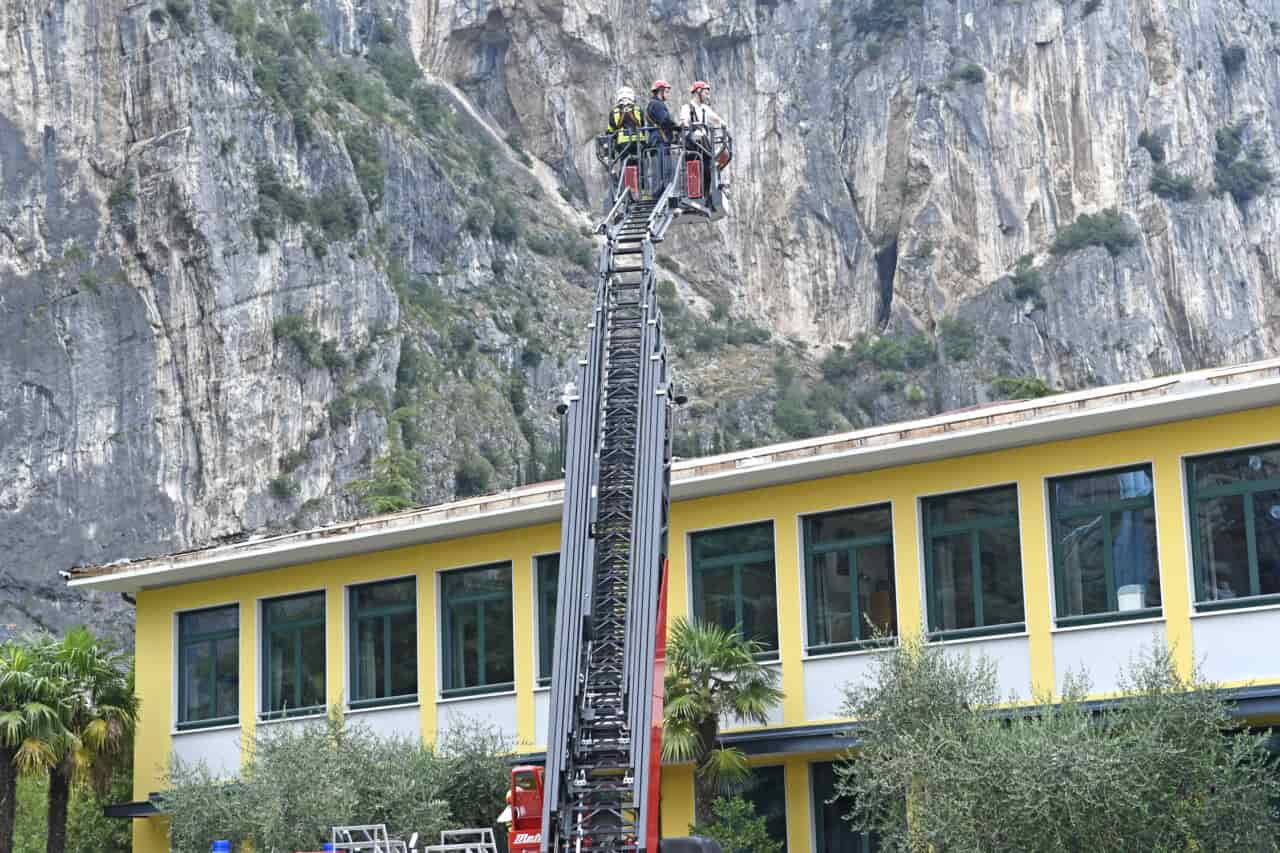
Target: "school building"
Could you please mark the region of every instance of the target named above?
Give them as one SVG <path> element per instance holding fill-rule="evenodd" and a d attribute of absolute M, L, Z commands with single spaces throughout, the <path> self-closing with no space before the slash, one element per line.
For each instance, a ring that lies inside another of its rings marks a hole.
<path fill-rule="evenodd" d="M 1167 643 L 1181 668 L 1197 665 L 1236 699 L 1238 714 L 1259 722 L 1280 715 L 1280 359 L 938 415 L 933 418 L 675 463 L 672 482 L 670 610 L 743 628 L 766 643 L 786 695 L 769 725 L 725 733 L 759 768 L 751 797 L 792 851 L 863 851 L 868 843 L 845 828 L 831 805 L 832 762 L 849 743 L 841 713 L 843 687 L 859 679 L 878 650 L 872 633 L 924 633 L 929 641 L 988 655 L 996 662 L 1004 692 L 1021 697 L 1055 688 L 1069 671 L 1085 668 L 1097 696 L 1115 694 L 1117 673 L 1145 644 Z M 461 716 L 489 719 L 531 754 L 545 749 L 562 484 L 553 482 L 466 500 L 171 556 L 75 570 L 70 585 L 136 595 L 137 685 L 143 709 L 135 756 L 135 802 L 116 808 L 133 819 L 136 853 L 166 850 L 164 819 L 148 801 L 172 754 L 235 774 L 242 740 L 259 726 L 293 725 L 337 702 L 372 729 L 431 738 Z M 664 834 L 684 835 L 692 818 L 692 769 L 664 768 L 661 817 Z"/>

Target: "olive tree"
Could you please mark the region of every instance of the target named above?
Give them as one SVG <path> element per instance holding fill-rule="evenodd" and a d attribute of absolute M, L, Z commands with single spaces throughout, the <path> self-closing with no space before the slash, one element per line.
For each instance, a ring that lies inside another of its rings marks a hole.
<path fill-rule="evenodd" d="M 1183 677 L 1164 647 L 1149 648 L 1131 662 L 1120 684 L 1124 698 L 1102 703 L 1085 703 L 1088 685 L 1081 674 L 1069 678 L 1056 702 L 1045 696 L 1029 707 L 1001 704 L 993 664 L 911 640 L 879 657 L 866 682 L 846 688 L 845 713 L 857 719 L 858 744 L 838 767 L 837 795 L 856 829 L 877 832 L 885 851 L 995 853 L 1033 850 L 1048 853 L 1122 849 L 1152 851 L 1273 851 L 1280 788 L 1263 735 L 1242 730 L 1223 696 L 1197 675 Z"/>
<path fill-rule="evenodd" d="M 416 739 L 378 736 L 363 726 L 347 724 L 336 707 L 325 721 L 259 727 L 238 778 L 221 778 L 203 765 L 173 764 L 162 800 L 170 818 L 170 847 L 179 853 L 206 853 L 210 838 L 226 839 L 264 851 L 318 850 L 334 825 L 385 823 L 392 837 L 407 838 L 413 831 L 430 840 L 443 829 L 474 825 L 481 815 L 487 827 L 500 812 L 508 780 L 503 779 L 511 743 L 491 728 L 473 722 L 448 731 L 439 750 Z"/>

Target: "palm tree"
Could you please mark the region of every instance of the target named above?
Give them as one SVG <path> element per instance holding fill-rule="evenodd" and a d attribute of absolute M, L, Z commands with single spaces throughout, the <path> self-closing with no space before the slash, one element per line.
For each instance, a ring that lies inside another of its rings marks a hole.
<path fill-rule="evenodd" d="M 712 804 L 719 792 L 745 780 L 750 772 L 744 755 L 739 749 L 716 745 L 721 721 L 727 717 L 765 725 L 769 711 L 783 700 L 778 673 L 756 660 L 764 647 L 756 641 L 745 639 L 738 630 L 728 631 L 717 625 L 679 619 L 674 623 L 666 654 L 663 759 L 678 762 L 692 761 L 695 768 L 695 815 L 698 825 L 709 825 L 713 820 Z"/>
<path fill-rule="evenodd" d="M 138 704 L 134 691 L 133 675 L 126 656 L 106 648 L 84 626 L 69 629 L 61 641 L 50 644 L 51 671 L 65 683 L 67 687 L 61 709 L 63 736 L 57 744 L 57 763 L 51 768 L 48 798 L 48 824 L 47 853 L 65 853 L 67 814 L 72 785 L 89 780 L 100 793 L 105 793 L 113 771 L 129 753 L 138 715 Z"/>
<path fill-rule="evenodd" d="M 56 745 L 63 738 L 59 704 L 65 692 L 65 685 L 50 674 L 40 646 L 36 643 L 22 644 L 11 642 L 0 646 L 0 851 L 7 853 L 13 849 L 18 775 L 48 772 L 57 761 Z"/>

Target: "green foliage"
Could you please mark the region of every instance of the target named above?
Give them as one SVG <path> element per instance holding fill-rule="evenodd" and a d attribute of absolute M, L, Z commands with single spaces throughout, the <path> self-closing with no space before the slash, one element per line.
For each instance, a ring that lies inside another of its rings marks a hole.
<path fill-rule="evenodd" d="M 100 287 L 102 280 L 97 270 L 89 269 L 82 272 L 78 279 L 80 286 L 96 294 L 100 293 Z"/>
<path fill-rule="evenodd" d="M 274 339 L 287 341 L 295 345 L 303 356 L 306 363 L 313 367 L 325 366 L 324 348 L 318 333 L 307 321 L 304 315 L 294 314 L 281 317 L 274 321 L 272 329 Z"/>
<path fill-rule="evenodd" d="M 1225 69 L 1228 75 L 1234 75 L 1245 65 L 1247 58 L 1247 52 L 1245 47 L 1241 44 L 1236 43 L 1225 48 L 1222 54 L 1222 61 Z"/>
<path fill-rule="evenodd" d="M 809 404 L 809 396 L 801 382 L 792 382 L 774 404 L 773 411 L 773 418 L 778 427 L 790 438 L 806 438 L 820 434 L 821 426 L 816 412 Z"/>
<path fill-rule="evenodd" d="M 1045 697 L 1013 714 L 996 709 L 1003 699 L 992 662 L 912 638 L 876 657 L 865 680 L 847 687 L 842 715 L 859 720 L 860 751 L 848 754 L 839 769 L 838 799 L 856 829 L 877 831 L 886 850 L 1076 851 L 1117 849 L 1155 851 L 1272 849 L 1274 804 L 1280 796 L 1280 779 L 1271 771 L 1263 737 L 1238 731 L 1222 736 L 1234 725 L 1227 703 L 1211 684 L 1180 675 L 1163 641 L 1132 662 L 1120 679 L 1121 701 L 1092 710 L 1082 701 L 1089 687 L 1080 676 L 1068 676 L 1057 704 Z"/>
<path fill-rule="evenodd" d="M 493 488 L 493 484 L 496 473 L 491 462 L 478 452 L 472 451 L 464 455 L 455 468 L 454 477 L 455 495 L 459 498 L 470 497 L 490 492 Z"/>
<path fill-rule="evenodd" d="M 982 67 L 976 64 L 970 63 L 961 67 L 949 75 L 950 80 L 968 83 L 980 83 L 984 81 L 985 77 L 985 72 Z"/>
<path fill-rule="evenodd" d="M 1244 124 L 1238 124 L 1219 129 L 1215 134 L 1216 149 L 1215 156 L 1215 181 L 1219 192 L 1228 192 L 1238 205 L 1242 206 L 1265 190 L 1272 182 L 1274 175 L 1265 162 L 1265 155 L 1260 145 L 1253 145 L 1246 154 L 1244 150 Z"/>
<path fill-rule="evenodd" d="M 289 27 L 293 37 L 293 42 L 298 48 L 309 50 L 315 47 L 323 32 L 320 18 L 315 12 L 304 9 L 298 9 L 289 17 Z"/>
<path fill-rule="evenodd" d="M 754 805 L 740 796 L 716 798 L 712 806 L 713 820 L 707 824 L 697 824 L 690 829 L 692 835 L 716 839 L 725 853 L 782 853 L 784 842 L 780 840 L 772 840 L 768 835 L 765 816 L 756 816 Z"/>
<path fill-rule="evenodd" d="M 969 322 L 959 318 L 947 318 L 942 319 L 938 325 L 939 336 L 941 340 L 943 350 L 948 359 L 952 361 L 963 361 L 971 359 L 976 353 L 979 340 L 976 328 Z"/>
<path fill-rule="evenodd" d="M 667 648 L 662 756 L 665 761 L 693 762 L 695 769 L 695 813 L 699 824 L 708 825 L 713 822 L 712 808 L 718 786 L 743 780 L 749 773 L 745 757 L 737 748 L 716 745 L 720 721 L 735 718 L 749 723 L 766 724 L 770 711 L 783 700 L 779 674 L 756 659 L 763 650 L 762 644 L 714 624 L 689 621 L 682 616 L 673 623 Z"/>
<path fill-rule="evenodd" d="M 399 511 L 413 506 L 421 458 L 420 454 L 406 447 L 402 437 L 401 423 L 417 414 L 412 408 L 401 408 L 392 413 L 387 429 L 387 447 L 383 454 L 374 461 L 370 478 L 352 482 L 351 488 L 363 501 L 368 510 L 376 514 Z"/>
<path fill-rule="evenodd" d="M 1138 146 L 1146 150 L 1154 163 L 1163 163 L 1165 159 L 1165 151 L 1163 143 L 1157 135 L 1147 130 L 1143 130 L 1139 134 L 1137 142 Z"/>
<path fill-rule="evenodd" d="M 192 10 L 192 0 L 166 0 L 165 7 L 171 18 L 177 22 L 184 30 L 190 30 L 190 17 Z"/>
<path fill-rule="evenodd" d="M 909 25 L 920 17 L 923 6 L 923 0 L 872 0 L 869 7 L 852 15 L 852 22 L 861 32 L 872 34 L 882 33 L 888 35 L 904 31 Z"/>
<path fill-rule="evenodd" d="M 1042 279 L 1038 270 L 1032 266 L 1032 258 L 1028 254 L 1018 259 L 1015 270 L 1010 277 L 1013 286 L 1012 297 L 1018 301 L 1032 300 L 1038 307 L 1043 308 L 1045 304 L 1041 293 Z"/>
<path fill-rule="evenodd" d="M 129 179 L 127 176 L 117 181 L 113 186 L 107 200 L 108 207 L 113 209 L 122 205 L 135 201 L 136 197 Z"/>
<path fill-rule="evenodd" d="M 874 61 L 879 59 L 883 53 L 883 48 L 880 42 L 873 38 L 868 38 L 864 45 L 865 55 L 869 60 Z"/>
<path fill-rule="evenodd" d="M 511 198 L 505 194 L 501 194 L 494 200 L 493 217 L 490 231 L 495 240 L 512 245 L 520 235 L 521 229 L 519 217 Z"/>
<path fill-rule="evenodd" d="M 530 156 L 524 147 L 522 141 L 519 136 L 515 131 L 510 131 L 505 138 L 505 141 L 512 150 L 520 162 L 528 168 L 532 168 L 533 162 Z"/>
<path fill-rule="evenodd" d="M 438 745 L 438 754 L 443 760 L 442 776 L 443 794 L 455 825 L 465 827 L 491 826 L 505 801 L 505 796 L 510 786 L 511 752 L 513 745 L 496 727 L 478 720 L 461 719 L 453 721 L 441 735 Z"/>
<path fill-rule="evenodd" d="M 341 67 L 331 71 L 327 77 L 328 86 L 347 101 L 372 117 L 381 118 L 387 113 L 388 105 L 385 83 L 353 67 Z"/>
<path fill-rule="evenodd" d="M 1176 175 L 1163 165 L 1157 165 L 1153 171 L 1149 186 L 1152 192 L 1162 197 L 1178 201 L 1187 201 L 1194 197 L 1196 189 L 1194 179 L 1188 176 L 1180 176 Z"/>
<path fill-rule="evenodd" d="M 131 766 L 123 766 L 114 773 L 106 791 L 100 795 L 90 787 L 78 786 L 72 791 L 67 818 L 66 853 L 130 853 L 132 846 L 130 821 L 107 817 L 102 813 L 105 805 L 133 800 Z M 47 812 L 48 778 L 43 776 L 23 777 L 18 783 L 14 853 L 46 853 L 48 834 Z"/>
<path fill-rule="evenodd" d="M 279 460 L 279 467 L 284 472 L 291 472 L 300 467 L 311 459 L 311 452 L 309 446 L 305 445 L 303 447 L 289 452 L 282 456 Z"/>
<path fill-rule="evenodd" d="M 447 128 L 452 119 L 452 114 L 433 86 L 419 85 L 412 90 L 409 98 L 415 121 L 420 129 L 425 132 L 434 132 Z"/>
<path fill-rule="evenodd" d="M 1020 377 L 998 376 L 991 381 L 992 388 L 1003 397 L 1011 399 L 1025 399 L 1042 397 L 1054 394 L 1059 392 L 1037 377 Z"/>
<path fill-rule="evenodd" d="M 313 198 L 310 205 L 310 220 L 320 229 L 327 239 L 334 241 L 350 240 L 357 234 L 361 225 L 365 209 L 364 203 L 357 197 L 344 189 L 332 189 Z"/>
<path fill-rule="evenodd" d="M 326 725 L 258 728 L 237 784 L 225 784 L 205 768 L 175 762 L 169 773 L 169 788 L 162 794 L 170 817 L 170 844 L 177 853 L 206 853 L 211 838 L 223 838 L 261 850 L 318 850 L 334 824 L 386 823 L 391 836 L 405 838 L 415 831 L 428 838 L 437 837 L 440 830 L 461 825 L 457 812 L 450 814 L 458 778 L 457 761 L 414 738 L 381 738 L 362 726 L 345 724 L 335 707 Z M 477 776 L 490 771 L 495 757 L 482 751 L 501 741 L 492 735 L 469 756 L 477 762 Z M 501 792 L 496 799 L 481 799 L 469 805 L 495 815 L 503 803 Z"/>
<path fill-rule="evenodd" d="M 298 492 L 298 485 L 293 479 L 287 476 L 281 475 L 272 479 L 269 484 L 269 490 L 273 498 L 280 500 L 286 500 L 295 496 Z"/>
<path fill-rule="evenodd" d="M 349 128 L 343 136 L 359 184 L 371 207 L 376 208 L 381 202 L 384 190 L 387 170 L 380 143 L 373 131 L 365 125 Z"/>
<path fill-rule="evenodd" d="M 414 84 L 423 76 L 421 70 L 410 53 L 382 44 L 378 44 L 371 49 L 368 56 L 370 62 L 384 79 L 391 93 L 402 100 L 409 101 Z"/>
<path fill-rule="evenodd" d="M 933 363 L 937 357 L 937 352 L 932 341 L 926 335 L 916 334 L 905 337 L 887 335 L 872 337 L 860 334 L 848 348 L 837 344 L 824 358 L 820 365 L 824 377 L 829 381 L 848 381 L 869 365 L 881 370 L 920 369 Z"/>
<path fill-rule="evenodd" d="M 1091 245 L 1104 246 L 1112 256 L 1118 255 L 1125 249 L 1137 243 L 1137 236 L 1129 229 L 1124 220 L 1115 208 L 1108 208 L 1098 215 L 1081 214 L 1074 223 L 1059 231 L 1051 247 L 1053 254 L 1066 254 Z"/>

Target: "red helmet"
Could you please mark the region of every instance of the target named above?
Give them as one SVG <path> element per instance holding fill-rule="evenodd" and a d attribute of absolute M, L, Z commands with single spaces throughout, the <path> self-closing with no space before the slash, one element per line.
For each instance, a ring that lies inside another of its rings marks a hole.
<path fill-rule="evenodd" d="M 651 93 L 655 93 L 662 89 L 670 89 L 671 87 L 668 82 L 662 79 L 658 79 L 653 82 L 651 89 Z"/>
<path fill-rule="evenodd" d="M 702 90 L 710 90 L 711 88 L 707 82 L 700 80 L 693 83 L 691 89 L 691 94 L 696 94 Z"/>

